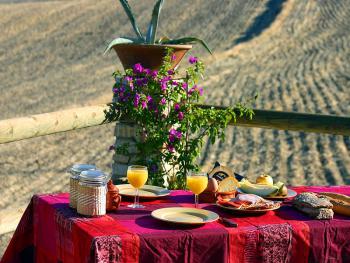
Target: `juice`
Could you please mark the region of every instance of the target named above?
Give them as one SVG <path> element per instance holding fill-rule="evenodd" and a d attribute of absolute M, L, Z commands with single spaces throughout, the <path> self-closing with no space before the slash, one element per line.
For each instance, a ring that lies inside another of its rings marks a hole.
<path fill-rule="evenodd" d="M 146 182 L 148 178 L 148 171 L 146 170 L 139 170 L 133 169 L 127 171 L 127 177 L 130 184 L 135 188 L 141 188 Z"/>
<path fill-rule="evenodd" d="M 208 177 L 206 176 L 187 176 L 187 185 L 188 187 L 193 193 L 198 195 L 206 189 L 208 182 Z"/>

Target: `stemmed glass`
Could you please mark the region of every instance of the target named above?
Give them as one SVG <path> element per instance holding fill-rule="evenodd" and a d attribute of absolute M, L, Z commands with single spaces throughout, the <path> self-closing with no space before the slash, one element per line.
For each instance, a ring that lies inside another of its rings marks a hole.
<path fill-rule="evenodd" d="M 146 166 L 134 165 L 130 165 L 132 166 L 128 166 L 127 174 L 128 182 L 136 189 L 134 203 L 129 205 L 128 206 L 128 207 L 133 208 L 144 208 L 145 206 L 139 204 L 139 190 L 146 182 L 148 178 L 148 171 Z"/>
<path fill-rule="evenodd" d="M 198 208 L 198 194 L 202 193 L 206 188 L 208 184 L 208 178 L 206 173 L 199 172 L 195 172 L 191 171 L 187 176 L 187 185 L 190 190 L 195 194 L 195 208 Z"/>

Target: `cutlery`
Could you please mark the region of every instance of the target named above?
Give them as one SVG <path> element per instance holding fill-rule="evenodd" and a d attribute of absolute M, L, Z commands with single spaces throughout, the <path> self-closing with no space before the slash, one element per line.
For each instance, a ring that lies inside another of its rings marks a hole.
<path fill-rule="evenodd" d="M 221 217 L 219 218 L 219 222 L 226 226 L 227 227 L 234 227 L 234 228 L 238 227 L 238 224 L 234 221 L 230 219 Z"/>

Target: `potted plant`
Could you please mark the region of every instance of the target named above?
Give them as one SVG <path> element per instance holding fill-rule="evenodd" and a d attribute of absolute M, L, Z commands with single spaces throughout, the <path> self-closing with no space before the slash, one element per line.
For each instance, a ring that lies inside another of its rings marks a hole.
<path fill-rule="evenodd" d="M 196 57 L 189 57 L 189 65 L 185 69 L 185 75 L 181 78 L 176 70 L 172 69 L 172 62 L 175 56 L 171 49 L 167 49 L 163 62 L 159 70 L 151 70 L 138 63 L 123 72 L 118 71 L 114 73 L 115 81 L 113 91 L 115 99 L 106 113 L 106 119 L 110 121 L 119 120 L 125 116 L 137 124 L 137 132 L 142 139 L 137 143 L 138 153 L 135 163 L 147 165 L 149 170 L 149 184 L 161 186 L 166 186 L 171 189 L 184 189 L 186 184 L 186 175 L 189 170 L 198 170 L 200 166 L 196 163 L 206 136 L 213 144 L 217 138 L 224 139 L 225 129 L 229 122 L 243 116 L 252 118 L 253 114 L 252 110 L 244 105 L 238 104 L 233 108 L 222 109 L 208 108 L 202 108 L 197 105 L 201 100 L 205 91 L 198 83 L 203 74 L 204 64 Z M 113 148 L 117 153 L 134 156 L 129 150 L 128 145 L 117 145 Z"/>
<path fill-rule="evenodd" d="M 192 43 L 200 43 L 210 54 L 211 51 L 207 44 L 201 39 L 194 37 L 186 37 L 175 39 L 170 39 L 166 37 L 156 38 L 160 13 L 164 0 L 157 0 L 152 12 L 152 16 L 146 35 L 142 34 L 136 22 L 135 17 L 127 0 L 119 0 L 131 23 L 137 37 L 119 37 L 111 41 L 104 52 L 106 53 L 113 48 L 120 59 L 124 69 L 132 68 L 135 64 L 140 63 L 145 67 L 152 70 L 155 70 L 160 68 L 166 53 L 166 48 L 171 48 L 173 51 L 175 59 L 172 59 L 171 68 L 175 68 L 177 66 L 188 50 L 192 48 Z"/>

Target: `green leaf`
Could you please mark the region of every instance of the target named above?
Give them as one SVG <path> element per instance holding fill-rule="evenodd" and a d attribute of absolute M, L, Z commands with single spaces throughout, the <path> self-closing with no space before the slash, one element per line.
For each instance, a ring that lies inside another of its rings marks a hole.
<path fill-rule="evenodd" d="M 117 38 L 111 41 L 105 50 L 104 53 L 105 54 L 114 46 L 118 44 L 134 43 L 138 41 L 133 39 L 124 37 L 119 37 L 121 38 Z"/>
<path fill-rule="evenodd" d="M 211 55 L 212 53 L 212 52 L 208 46 L 205 41 L 195 37 L 183 37 L 185 38 L 173 39 L 167 41 L 163 41 L 163 44 L 189 44 L 195 42 L 200 43 Z"/>
<path fill-rule="evenodd" d="M 124 10 L 126 13 L 129 19 L 136 34 L 140 40 L 144 40 L 144 38 L 142 34 L 139 29 L 134 16 L 129 5 L 128 1 L 126 0 L 120 0 L 121 5 L 123 6 Z"/>
<path fill-rule="evenodd" d="M 155 41 L 158 25 L 159 17 L 162 6 L 164 1 L 162 0 L 158 0 L 154 7 L 152 14 L 152 18 L 150 23 L 149 26 L 146 38 L 146 43 L 153 44 L 155 43 Z"/>

